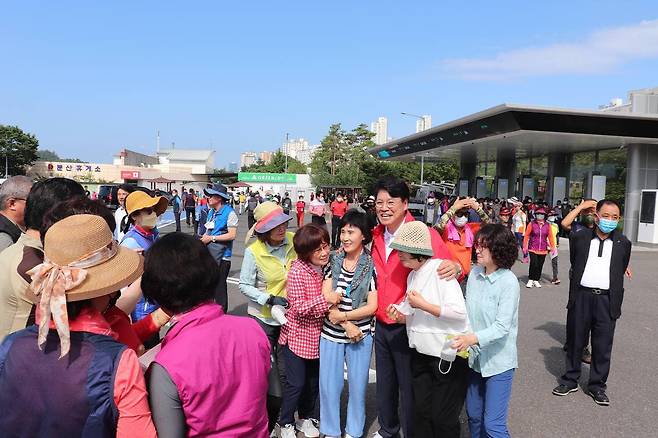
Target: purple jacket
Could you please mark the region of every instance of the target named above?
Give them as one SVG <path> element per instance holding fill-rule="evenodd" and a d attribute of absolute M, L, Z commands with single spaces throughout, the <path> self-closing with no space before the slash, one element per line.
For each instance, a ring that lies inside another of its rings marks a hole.
<path fill-rule="evenodd" d="M 528 251 L 532 252 L 539 251 L 544 252 L 548 251 L 548 241 L 551 234 L 551 230 L 550 223 L 545 222 L 540 226 L 536 221 L 532 221 L 529 226 L 532 230 L 529 232 Z"/>
<path fill-rule="evenodd" d="M 186 313 L 175 316 L 175 323 L 163 339 L 161 351 L 157 355 L 155 361 L 165 368 L 178 390 L 190 436 L 246 438 L 265 438 L 269 437 L 266 401 L 270 363 L 270 344 L 264 332 L 253 318 L 225 315 L 220 305 L 208 302 Z"/>

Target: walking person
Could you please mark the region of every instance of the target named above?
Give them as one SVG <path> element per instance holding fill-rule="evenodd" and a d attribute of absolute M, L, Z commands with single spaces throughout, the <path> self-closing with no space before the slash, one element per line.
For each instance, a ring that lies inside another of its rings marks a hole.
<path fill-rule="evenodd" d="M 326 205 L 324 201 L 324 196 L 321 192 L 314 198 L 316 199 L 311 200 L 309 211 L 311 215 L 311 222 L 316 225 L 326 228 L 326 221 L 325 216 L 327 212 Z"/>
<path fill-rule="evenodd" d="M 526 285 L 527 288 L 537 287 L 542 288 L 540 281 L 543 267 L 546 256 L 549 253 L 553 254 L 557 251 L 556 244 L 550 224 L 545 220 L 546 216 L 546 211 L 543 207 L 539 207 L 534 212 L 534 218 L 528 225 L 524 234 L 523 249 L 524 258 L 529 257 L 530 261 L 528 281 Z"/>
<path fill-rule="evenodd" d="M 0 252 L 11 245 L 17 242 L 20 237 L 25 231 L 25 221 L 24 223 L 26 201 L 33 183 L 31 179 L 25 176 L 14 176 L 7 179 L 0 187 Z"/>
<path fill-rule="evenodd" d="M 257 192 L 254 193 L 252 192 L 247 200 L 246 208 L 248 216 L 248 228 L 250 229 L 255 225 L 256 220 L 254 216 L 254 212 L 258 205 L 262 202 L 259 197 Z"/>
<path fill-rule="evenodd" d="M 289 215 L 292 208 L 292 201 L 290 197 L 288 192 L 285 192 L 284 196 L 281 202 L 281 207 L 283 208 L 283 212 L 287 215 Z"/>
<path fill-rule="evenodd" d="M 550 254 L 552 270 L 552 276 L 551 283 L 555 285 L 559 285 L 561 283 L 559 279 L 558 257 L 559 241 L 560 228 L 558 224 L 558 212 L 560 211 L 557 206 L 555 209 L 549 212 L 547 219 L 551 227 L 551 232 L 556 246 L 556 250 Z"/>
<path fill-rule="evenodd" d="M 241 215 L 243 214 L 246 201 L 246 196 L 244 192 L 240 192 L 238 196 L 239 204 L 239 214 Z"/>
<path fill-rule="evenodd" d="M 150 367 L 149 380 L 149 396 L 154 421 L 159 437 L 206 436 L 246 438 L 267 438 L 266 394 L 270 347 L 267 338 L 256 322 L 251 318 L 228 315 L 213 300 L 219 273 L 216 263 L 202 243 L 190 236 L 173 232 L 156 242 L 146 256 L 142 286 L 147 297 L 159 303 L 167 313 L 172 314 L 172 326 L 163 339 L 162 346 Z"/>
<path fill-rule="evenodd" d="M 514 371 L 518 367 L 517 350 L 518 312 L 520 295 L 518 279 L 511 270 L 517 258 L 516 240 L 502 224 L 489 224 L 482 227 L 476 235 L 476 245 L 477 263 L 468 279 L 466 291 L 466 309 L 473 333 L 455 336 L 452 346 L 460 351 L 468 350 L 470 371 L 466 399 L 466 407 L 471 437 L 506 438 L 510 436 L 507 421 Z"/>
<path fill-rule="evenodd" d="M 469 370 L 467 358 L 457 356 L 457 351 L 451 345 L 453 336 L 470 332 L 462 290 L 457 280 L 440 280 L 436 274 L 441 259 L 430 259 L 433 255 L 430 232 L 427 226 L 417 220 L 402 225 L 391 246 L 397 250 L 402 264 L 413 271 L 408 275 L 406 296 L 400 304 L 390 304 L 387 310 L 390 318 L 406 325 L 406 329 L 412 354 L 411 360 L 414 410 L 414 423 L 416 436 L 432 438 L 450 437 L 459 438 L 461 429 L 459 417 L 466 396 L 467 380 Z"/>
<path fill-rule="evenodd" d="M 44 240 L 45 261 L 29 271 L 32 281 L 28 295 L 33 303 L 38 305 L 37 324 L 9 335 L 0 347 L 0 428 L 3 436 L 130 437 L 155 437 L 156 433 L 148 404 L 144 378 L 135 352 L 112 338 L 113 332 L 101 313 L 116 298 L 118 290 L 136 280 L 143 273 L 142 257 L 134 251 L 118 246 L 109 227 L 99 215 L 75 215 L 57 222 L 46 232 Z"/>
<path fill-rule="evenodd" d="M 388 177 L 378 181 L 374 188 L 376 199 L 375 206 L 379 224 L 373 231 L 372 255 L 377 275 L 376 280 L 378 304 L 376 314 L 375 347 L 377 382 L 377 411 L 380 428 L 375 437 L 389 438 L 398 436 L 401 427 L 406 437 L 415 438 L 413 428 L 413 407 L 411 361 L 411 351 L 405 326 L 390 318 L 386 311 L 390 304 L 400 303 L 406 294 L 407 286 L 407 277 L 412 270 L 401 264 L 397 251 L 390 246 L 401 225 L 414 219 L 408 211 L 410 193 L 407 184 L 400 179 Z M 451 254 L 436 230 L 430 230 L 434 257 L 443 259 L 439 266 L 438 275 L 443 278 L 454 278 L 460 276 L 461 265 L 451 260 Z M 399 409 L 402 414 L 402 420 L 398 414 Z"/>
<path fill-rule="evenodd" d="M 224 310 L 228 312 L 228 291 L 227 280 L 230 272 L 233 243 L 237 235 L 238 217 L 234 210 L 229 204 L 231 198 L 225 186 L 221 184 L 216 184 L 209 188 L 204 189 L 204 193 L 207 198 L 207 203 L 209 208 L 207 220 L 204 224 L 206 231 L 201 237 L 201 242 L 205 244 L 218 265 L 220 273 L 215 292 L 215 300 Z"/>
<path fill-rule="evenodd" d="M 272 433 L 279 417 L 285 379 L 285 367 L 282 351 L 278 343 L 282 322 L 272 315 L 272 306 L 277 305 L 287 309 L 288 305 L 286 286 L 287 276 L 293 260 L 297 257 L 293 243 L 293 233 L 287 231 L 287 224 L 292 218 L 284 214 L 281 208 L 272 202 L 264 202 L 255 209 L 256 224 L 248 233 L 245 240 L 246 247 L 240 273 L 239 289 L 248 298 L 247 313 L 257 321 L 269 339 L 271 350 L 271 367 L 267 395 L 268 429 Z M 253 233 L 257 238 L 254 242 L 248 243 Z"/>
<path fill-rule="evenodd" d="M 297 226 L 299 228 L 301 228 L 304 224 L 304 216 L 306 205 L 303 195 L 300 195 L 298 200 L 296 204 Z"/>
<path fill-rule="evenodd" d="M 350 209 L 342 218 L 343 223 L 340 232 L 341 249 L 332 256 L 325 277 L 323 287 L 341 295 L 340 302 L 331 308 L 324 320 L 320 342 L 320 431 L 327 438 L 341 438 L 340 402 L 344 384 L 344 370 L 347 370 L 348 395 L 347 416 L 345 431 L 346 438 L 363 436 L 366 416 L 365 407 L 370 363 L 373 344 L 374 314 L 377 308 L 377 294 L 375 288 L 374 263 L 369 252 L 365 246 L 372 240 L 372 233 L 365 213 Z"/>
<path fill-rule="evenodd" d="M 332 229 L 331 240 L 332 248 L 336 250 L 339 246 L 339 235 L 342 222 L 342 218 L 346 213 L 348 208 L 348 204 L 344 198 L 341 192 L 338 192 L 334 201 L 332 201 L 330 205 L 330 209 L 332 216 L 331 231 Z"/>
<path fill-rule="evenodd" d="M 584 230 L 571 235 L 570 240 L 570 255 L 572 271 L 569 289 L 569 298 L 567 318 L 567 350 L 565 374 L 560 378 L 560 384 L 553 390 L 553 394 L 563 396 L 578 390 L 578 383 L 581 372 L 581 359 L 591 331 L 591 362 L 588 386 L 588 393 L 598 405 L 607 406 L 611 402 L 606 394 L 613 340 L 617 321 L 620 316 L 624 290 L 623 285 L 631 254 L 631 242 L 617 229 L 622 211 L 616 201 L 605 199 L 597 202 L 595 220 L 596 228 L 592 230 Z"/>
<path fill-rule="evenodd" d="M 182 201 L 176 189 L 172 189 L 172 198 L 171 202 L 175 221 L 176 227 L 176 232 L 181 232 L 180 214 L 181 214 Z"/>
<path fill-rule="evenodd" d="M 293 243 L 298 259 L 293 262 L 288 274 L 287 295 L 289 307 L 286 313 L 287 323 L 282 327 L 279 342 L 285 360 L 286 378 L 281 413 L 278 424 L 281 428 L 281 438 L 296 438 L 296 428 L 307 437 L 318 437 L 317 420 L 317 404 L 319 380 L 319 346 L 324 317 L 330 306 L 340 303 L 341 295 L 331 291 L 324 292 L 322 287 L 323 275 L 322 270 L 329 260 L 330 244 L 328 232 L 323 228 L 313 224 L 306 224 L 294 234 Z M 295 421 L 295 410 L 299 419 Z"/>
<path fill-rule="evenodd" d="M 126 223 L 128 214 L 125 207 L 125 200 L 129 194 L 135 191 L 135 186 L 128 184 L 121 184 L 117 190 L 117 208 L 114 213 L 114 216 L 116 227 L 114 232 L 115 238 L 118 242 L 122 241 L 127 228 Z"/>
<path fill-rule="evenodd" d="M 194 189 L 190 188 L 187 194 L 184 199 L 184 205 L 186 216 L 186 221 L 188 228 L 191 226 L 196 230 L 195 215 L 195 209 L 197 202 L 197 198 Z"/>
<path fill-rule="evenodd" d="M 526 229 L 527 221 L 527 215 L 525 209 L 526 207 L 522 204 L 515 198 L 511 198 L 513 205 L 513 210 L 514 212 L 512 218 L 513 230 L 517 241 L 517 245 L 520 250 L 524 249 L 523 248 L 523 241 Z"/>

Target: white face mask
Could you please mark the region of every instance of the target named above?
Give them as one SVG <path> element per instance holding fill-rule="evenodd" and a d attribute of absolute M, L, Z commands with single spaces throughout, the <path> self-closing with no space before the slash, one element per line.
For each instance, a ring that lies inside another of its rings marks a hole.
<path fill-rule="evenodd" d="M 463 216 L 461 217 L 456 217 L 454 220 L 454 224 L 458 227 L 464 227 L 468 222 L 468 218 L 467 216 Z"/>
<path fill-rule="evenodd" d="M 153 213 L 146 215 L 142 215 L 141 220 L 141 226 L 144 228 L 148 228 L 152 229 L 156 227 L 157 221 L 157 216 L 155 212 L 151 212 Z"/>

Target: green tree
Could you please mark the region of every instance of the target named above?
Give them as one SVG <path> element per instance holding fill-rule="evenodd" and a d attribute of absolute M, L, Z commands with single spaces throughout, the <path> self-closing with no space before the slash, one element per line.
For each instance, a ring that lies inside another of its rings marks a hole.
<path fill-rule="evenodd" d="M 4 162 L 8 164 L 8 169 L 4 169 L 6 174 L 12 175 L 25 174 L 26 167 L 34 163 L 37 159 L 38 140 L 33 134 L 26 133 L 16 126 L 0 125 L 0 156 Z"/>
<path fill-rule="evenodd" d="M 54 151 L 45 149 L 43 150 L 37 150 L 38 161 L 63 162 L 82 163 L 86 163 L 86 162 L 76 158 L 60 158 L 58 154 Z"/>
<path fill-rule="evenodd" d="M 243 168 L 243 172 L 268 173 L 284 173 L 286 170 L 286 157 L 284 153 L 280 151 L 278 151 L 273 154 L 270 163 L 265 163 L 259 159 L 254 165 Z M 296 159 L 291 157 L 287 157 L 287 173 L 296 174 L 303 174 L 307 173 L 307 167 L 303 163 Z"/>

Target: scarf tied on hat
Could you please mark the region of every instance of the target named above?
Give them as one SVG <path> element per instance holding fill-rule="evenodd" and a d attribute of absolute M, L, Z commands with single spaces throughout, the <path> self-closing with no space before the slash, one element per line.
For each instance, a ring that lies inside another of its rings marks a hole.
<path fill-rule="evenodd" d="M 457 228 L 451 219 L 447 224 L 448 240 L 459 242 L 461 241 L 461 237 Z M 471 248 L 474 243 L 474 235 L 470 227 L 467 225 L 463 227 L 465 235 L 465 242 L 464 246 L 467 248 Z"/>
<path fill-rule="evenodd" d="M 36 266 L 27 272 L 32 278 L 31 288 L 36 297 L 40 296 L 39 307 L 41 318 L 39 322 L 38 341 L 39 348 L 43 349 L 49 330 L 49 324 L 52 316 L 60 341 L 60 358 L 66 356 L 70 349 L 70 333 L 67 309 L 66 292 L 80 285 L 87 278 L 87 272 L 85 268 L 93 267 L 110 259 L 118 252 L 118 245 L 115 240 L 109 245 L 92 252 L 64 266 L 60 266 L 46 258 L 43 263 Z"/>

